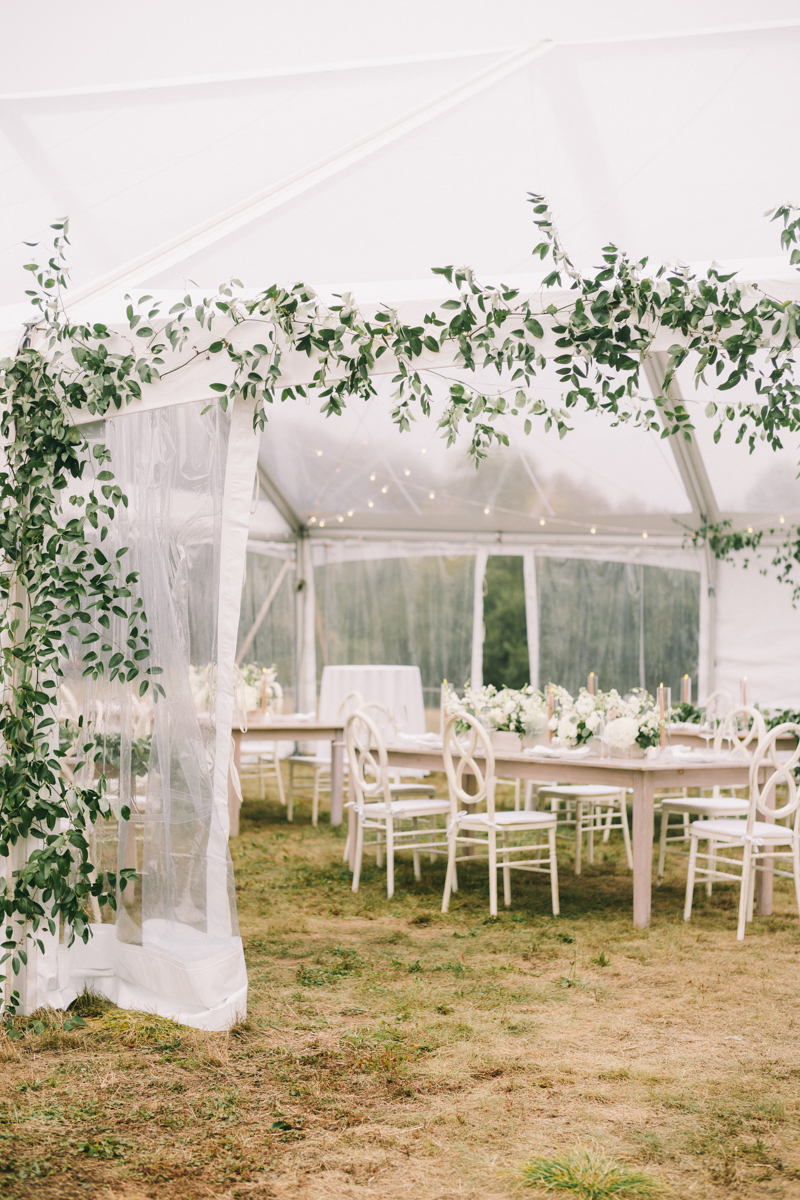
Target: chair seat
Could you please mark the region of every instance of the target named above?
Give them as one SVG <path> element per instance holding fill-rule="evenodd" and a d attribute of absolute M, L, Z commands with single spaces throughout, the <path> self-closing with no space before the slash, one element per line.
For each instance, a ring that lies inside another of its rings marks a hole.
<path fill-rule="evenodd" d="M 508 829 L 537 829 L 555 827 L 557 823 L 555 814 L 546 812 L 528 811 L 495 811 L 494 824 L 498 827 Z M 487 813 L 474 813 L 460 818 L 458 823 L 461 828 L 480 830 L 488 828 L 491 823 Z"/>
<path fill-rule="evenodd" d="M 412 817 L 449 814 L 450 808 L 449 800 L 437 800 L 432 796 L 426 797 L 406 797 L 392 801 L 390 809 L 384 802 L 365 803 L 365 810 L 367 818 L 383 818 L 390 814 L 395 817 Z"/>
<path fill-rule="evenodd" d="M 539 787 L 539 794 L 543 795 L 570 798 L 590 798 L 612 796 L 618 796 L 624 788 L 601 785 L 558 785 L 558 786 Z"/>
<path fill-rule="evenodd" d="M 704 814 L 708 814 L 715 817 L 746 815 L 749 807 L 749 801 L 728 797 L 721 797 L 717 798 L 703 797 L 686 798 L 680 797 L 664 797 L 661 802 L 662 811 L 668 811 Z"/>
<path fill-rule="evenodd" d="M 746 830 L 746 821 L 733 818 L 727 819 L 721 818 L 691 823 L 691 832 L 697 836 L 708 838 L 723 838 L 744 843 L 744 834 Z M 766 842 L 791 844 L 793 840 L 793 832 L 784 826 L 757 821 L 753 825 L 753 837 L 757 840 Z"/>

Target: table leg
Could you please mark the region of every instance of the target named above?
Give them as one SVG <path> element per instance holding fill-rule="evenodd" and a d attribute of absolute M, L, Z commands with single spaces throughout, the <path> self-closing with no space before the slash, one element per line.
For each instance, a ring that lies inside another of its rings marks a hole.
<path fill-rule="evenodd" d="M 651 916 L 652 865 L 654 824 L 654 785 L 652 773 L 637 770 L 633 775 L 633 823 L 632 840 L 633 862 L 633 919 L 635 927 L 644 928 L 649 927 Z"/>
<path fill-rule="evenodd" d="M 343 767 L 344 743 L 340 740 L 334 739 L 331 744 L 332 751 L 331 756 L 331 826 L 337 826 L 342 824 L 344 804 L 343 788 L 344 774 Z"/>
<path fill-rule="evenodd" d="M 474 795 L 478 793 L 478 784 L 477 779 L 474 775 L 465 773 L 462 779 L 463 789 L 467 794 Z M 462 848 L 464 856 L 476 856 L 478 847 L 472 843 L 466 843 Z M 465 802 L 467 811 L 472 813 L 476 807 Z M 470 833 L 468 832 L 467 836 L 475 836 L 474 832 Z"/>
<path fill-rule="evenodd" d="M 758 860 L 760 869 L 756 871 L 756 893 L 755 897 L 756 911 L 759 915 L 768 916 L 772 915 L 773 901 L 773 884 L 774 878 L 772 857 L 768 856 Z M 768 807 L 774 809 L 776 800 L 774 786 L 768 796 L 763 797 Z M 758 813 L 758 819 L 773 823 L 775 818 L 762 813 Z"/>

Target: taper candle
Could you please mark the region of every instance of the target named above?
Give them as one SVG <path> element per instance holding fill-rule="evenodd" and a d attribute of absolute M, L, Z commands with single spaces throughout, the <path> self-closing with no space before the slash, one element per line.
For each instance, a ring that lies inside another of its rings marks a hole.
<path fill-rule="evenodd" d="M 588 679 L 588 690 L 589 694 L 593 696 L 596 694 L 597 678 L 594 672 L 590 672 Z"/>
<path fill-rule="evenodd" d="M 682 678 L 682 701 L 687 704 L 691 704 L 691 678 L 689 674 L 685 674 Z"/>

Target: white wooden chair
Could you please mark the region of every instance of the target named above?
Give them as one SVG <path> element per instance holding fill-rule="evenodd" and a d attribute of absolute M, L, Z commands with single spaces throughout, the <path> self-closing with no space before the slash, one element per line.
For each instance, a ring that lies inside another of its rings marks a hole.
<path fill-rule="evenodd" d="M 394 858 L 397 849 L 412 849 L 415 879 L 421 879 L 420 852 L 443 853 L 445 849 L 444 831 L 436 829 L 436 818 L 449 815 L 449 801 L 435 798 L 435 787 L 425 783 L 392 783 L 385 744 L 377 723 L 362 709 L 348 716 L 345 727 L 345 738 L 355 799 L 352 803 L 356 822 L 354 863 L 352 890 L 358 892 L 366 834 L 374 830 L 375 838 L 366 844 L 375 846 L 378 866 L 382 864 L 383 845 L 385 840 L 387 868 L 387 894 L 390 899 L 394 893 Z M 421 830 L 417 825 L 420 820 L 429 820 L 430 828 Z"/>
<path fill-rule="evenodd" d="M 318 743 L 318 750 L 313 754 L 293 753 L 287 759 L 289 772 L 287 797 L 288 801 L 287 820 L 293 821 L 294 798 L 297 788 L 295 773 L 299 768 L 310 769 L 312 778 L 312 825 L 316 827 L 318 822 L 320 794 L 330 792 L 331 753 L 329 742 Z M 354 690 L 344 697 L 337 711 L 337 720 L 360 707 L 364 702 L 360 692 Z M 345 752 L 343 767 L 346 775 L 348 768 L 347 757 Z"/>
<path fill-rule="evenodd" d="M 663 879 L 666 853 L 687 855 L 686 843 L 690 840 L 688 817 L 704 818 L 747 817 L 749 800 L 735 796 L 733 788 L 730 796 L 721 796 L 719 787 L 715 787 L 711 796 L 689 797 L 686 791 L 681 795 L 663 796 L 660 803 L 661 814 L 657 882 L 660 886 Z M 733 757 L 748 758 L 767 733 L 762 713 L 750 706 L 740 706 L 731 710 L 717 726 L 714 742 L 714 751 L 721 751 L 727 744 Z M 672 814 L 680 815 L 682 824 L 670 833 L 669 819 Z M 713 881 L 709 878 L 707 882 L 707 893 L 711 895 Z M 681 849 L 673 849 L 675 843 L 680 843 Z M 709 849 L 713 855 L 713 844 Z"/>
<path fill-rule="evenodd" d="M 792 870 L 775 870 L 776 874 L 793 878 L 797 903 L 800 911 L 800 792 L 794 770 L 800 759 L 800 724 L 786 723 L 771 730 L 758 744 L 751 762 L 749 784 L 750 797 L 746 819 L 721 817 L 692 823 L 690 829 L 691 843 L 684 915 L 686 921 L 690 921 L 695 883 L 733 881 L 741 883 L 737 940 L 743 940 L 747 921 L 752 920 L 755 872 L 772 868 L 774 859 L 790 859 Z M 777 749 L 778 738 L 791 734 L 798 740 L 795 749 L 788 757 L 780 758 Z M 786 802 L 778 807 L 775 792 L 780 783 L 788 789 Z M 720 849 L 729 850 L 742 849 L 742 860 L 722 856 Z M 709 842 L 709 853 L 700 854 L 699 843 L 704 840 Z M 758 779 L 763 767 L 769 774 L 762 785 Z M 707 864 L 698 867 L 698 859 Z"/>
<path fill-rule="evenodd" d="M 628 868 L 632 871 L 633 865 L 627 809 L 627 789 L 601 785 L 551 785 L 538 788 L 538 794 L 545 802 L 549 800 L 552 811 L 557 814 L 558 825 L 574 831 L 575 845 L 575 875 L 581 875 L 583 836 L 587 835 L 587 862 L 594 863 L 595 834 L 601 834 L 603 843 L 608 843 L 612 829 L 622 829 L 623 838 Z M 565 836 L 573 836 L 570 831 Z"/>
<path fill-rule="evenodd" d="M 490 915 L 497 916 L 497 871 L 502 868 L 505 906 L 511 906 L 510 870 L 515 869 L 550 874 L 553 915 L 559 914 L 558 882 L 555 839 L 557 820 L 552 813 L 533 811 L 498 811 L 495 806 L 496 777 L 494 752 L 487 731 L 472 717 L 464 714 L 447 719 L 443 737 L 443 754 L 450 795 L 450 818 L 448 826 L 448 865 L 441 912 L 447 913 L 451 893 L 457 890 L 457 862 L 475 861 L 475 855 L 458 855 L 458 846 L 473 846 L 485 851 L 478 857 L 488 857 L 490 902 Z M 511 833 L 535 833 L 536 841 L 521 845 L 509 843 Z M 477 790 L 473 793 L 466 792 L 464 785 L 465 771 L 475 778 Z M 456 736 L 456 720 L 470 727 L 460 740 Z M 485 804 L 485 811 L 475 812 L 463 807 Z M 541 833 L 547 833 L 547 843 L 539 841 Z M 498 832 L 501 839 L 499 863 L 497 840 Z M 512 854 L 525 856 L 520 859 L 511 859 Z"/>
<path fill-rule="evenodd" d="M 275 780 L 281 805 L 286 807 L 286 799 L 278 754 L 278 743 L 274 741 L 250 742 L 243 743 L 240 761 L 242 779 L 246 776 L 254 776 L 258 779 L 260 799 L 265 799 L 265 785 L 272 776 Z"/>

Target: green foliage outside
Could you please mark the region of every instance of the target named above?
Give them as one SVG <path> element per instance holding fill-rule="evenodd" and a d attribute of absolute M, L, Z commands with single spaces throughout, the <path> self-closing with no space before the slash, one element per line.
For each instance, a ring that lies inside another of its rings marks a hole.
<path fill-rule="evenodd" d="M 530 676 L 522 556 L 490 556 L 487 563 L 484 588 L 484 619 L 485 635 L 483 649 L 483 682 L 500 688 L 505 686 L 519 690 L 531 681 Z"/>

